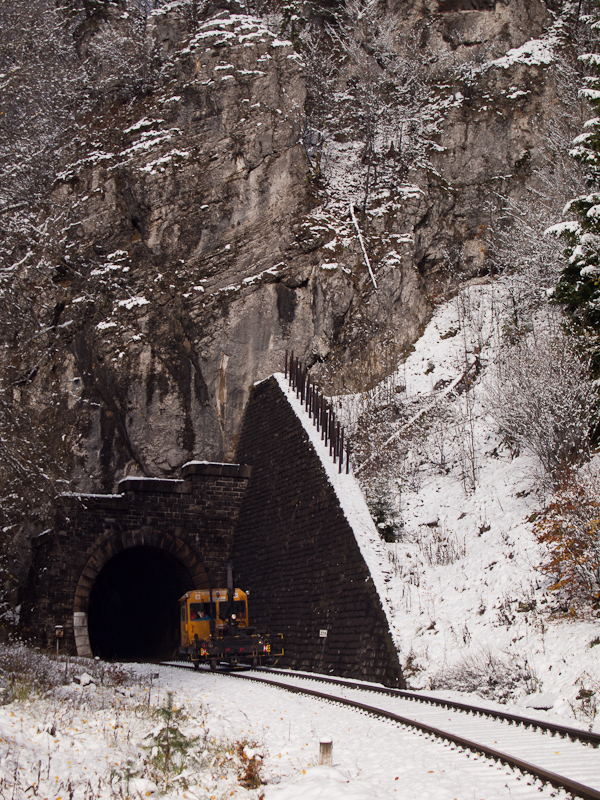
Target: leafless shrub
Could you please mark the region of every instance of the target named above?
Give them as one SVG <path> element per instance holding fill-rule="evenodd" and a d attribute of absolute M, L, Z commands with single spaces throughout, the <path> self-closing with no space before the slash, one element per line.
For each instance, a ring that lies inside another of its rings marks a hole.
<path fill-rule="evenodd" d="M 598 701 L 598 694 L 600 691 L 600 682 L 587 673 L 583 673 L 576 682 L 580 689 L 575 699 L 569 703 L 574 717 L 589 725 L 589 729 L 592 730 L 596 718 L 600 710 L 600 705 Z"/>
<path fill-rule="evenodd" d="M 561 483 L 571 469 L 589 456 L 590 436 L 597 411 L 597 391 L 589 377 L 588 367 L 581 359 L 572 340 L 559 325 L 560 319 L 550 320 L 550 327 L 520 336 L 504 347 L 496 364 L 492 382 L 487 397 L 487 409 L 498 425 L 506 440 L 519 448 L 527 449 L 537 456 L 544 472 L 555 486 Z"/>
<path fill-rule="evenodd" d="M 8 703 L 15 699 L 23 699 L 31 694 L 42 693 L 52 693 L 60 687 L 70 683 L 79 675 L 86 672 L 97 685 L 111 687 L 128 686 L 143 680 L 131 669 L 119 664 L 107 664 L 102 661 L 75 657 L 46 655 L 22 643 L 0 644 L 0 703 Z"/>
<path fill-rule="evenodd" d="M 478 652 L 468 654 L 455 666 L 440 671 L 432 680 L 432 689 L 474 693 L 491 700 L 506 703 L 521 695 L 533 693 L 539 686 L 539 682 L 526 658 L 521 660 L 509 655 L 500 656 L 487 649 L 483 649 Z"/>
<path fill-rule="evenodd" d="M 447 530 L 443 524 L 440 528 L 434 527 L 426 534 L 420 533 L 417 538 L 417 543 L 421 554 L 426 563 L 430 566 L 446 566 L 454 563 L 466 555 L 466 545 L 464 539 L 461 541 L 453 531 Z"/>

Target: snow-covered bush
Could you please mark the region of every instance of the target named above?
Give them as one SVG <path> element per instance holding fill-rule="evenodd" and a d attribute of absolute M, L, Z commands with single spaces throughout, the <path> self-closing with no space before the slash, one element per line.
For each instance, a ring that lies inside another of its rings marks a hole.
<path fill-rule="evenodd" d="M 8 703 L 15 699 L 23 699 L 35 690 L 42 692 L 52 689 L 62 684 L 65 678 L 65 666 L 60 662 L 53 660 L 22 644 L 0 645 L 0 702 Z"/>
<path fill-rule="evenodd" d="M 384 541 L 391 543 L 396 542 L 401 533 L 401 518 L 394 504 L 393 498 L 389 486 L 385 483 L 379 483 L 376 487 L 375 495 L 369 500 L 369 509 L 379 534 Z"/>
<path fill-rule="evenodd" d="M 574 700 L 569 703 L 574 717 L 588 724 L 591 731 L 594 722 L 600 710 L 600 705 L 598 701 L 598 696 L 600 692 L 600 682 L 593 676 L 587 673 L 583 673 L 578 680 L 579 690 Z"/>
<path fill-rule="evenodd" d="M 263 782 L 261 775 L 262 760 L 262 756 L 257 749 L 258 745 L 254 742 L 249 742 L 242 740 L 236 742 L 236 754 L 239 761 L 240 767 L 238 771 L 238 782 L 247 789 L 257 789 Z"/>
<path fill-rule="evenodd" d="M 105 662 L 75 657 L 46 655 L 22 643 L 0 644 L 0 703 L 8 703 L 14 700 L 25 699 L 32 694 L 60 694 L 60 687 L 73 682 L 78 683 L 83 674 L 88 675 L 89 682 L 99 686 L 116 687 L 131 685 L 137 678 L 131 668 L 115 664 L 107 665 Z"/>
<path fill-rule="evenodd" d="M 443 525 L 440 527 L 433 527 L 428 535 L 420 535 L 417 540 L 419 550 L 425 562 L 430 566 L 446 566 L 454 563 L 465 555 L 466 551 L 466 545 L 464 539 L 461 542 L 452 530 L 447 530 Z"/>
<path fill-rule="evenodd" d="M 456 72 L 453 58 L 440 52 L 434 61 L 424 56 L 414 33 L 407 34 L 399 28 L 397 15 L 373 0 L 349 0 L 345 3 L 328 8 L 326 19 L 311 25 L 305 13 L 301 36 L 294 36 L 294 24 L 289 24 L 285 35 L 291 35 L 304 59 L 308 85 L 307 124 L 304 133 L 306 151 L 315 172 L 345 204 L 350 200 L 365 214 L 369 206 L 377 206 L 399 191 L 410 173 L 431 167 L 431 152 L 439 148 L 437 141 L 447 104 L 440 101 L 441 86 L 449 86 L 443 79 Z M 297 24 L 303 13 L 295 8 L 289 18 Z"/>
<path fill-rule="evenodd" d="M 572 338 L 559 327 L 560 320 L 552 320 L 550 325 L 522 336 L 504 346 L 499 355 L 487 397 L 487 410 L 498 425 L 506 441 L 515 450 L 529 450 L 537 456 L 545 474 L 553 485 L 560 485 L 573 467 L 581 463 L 590 455 L 590 435 L 596 422 L 598 402 L 597 391 L 589 377 L 588 365 L 582 361 Z"/>
<path fill-rule="evenodd" d="M 547 557 L 541 566 L 541 570 L 552 577 L 553 583 L 550 588 L 562 594 L 571 602 L 592 602 L 598 607 L 600 603 L 600 505 L 597 482 L 572 479 L 557 491 L 549 504 L 536 521 L 535 530 L 539 541 L 547 547 Z"/>
<path fill-rule="evenodd" d="M 514 700 L 520 696 L 534 692 L 539 686 L 539 682 L 526 659 L 521 660 L 509 655 L 500 655 L 484 648 L 476 652 L 471 652 L 455 665 L 439 672 L 432 681 L 432 688 L 438 690 L 448 690 L 475 693 L 485 698 L 504 703 Z"/>

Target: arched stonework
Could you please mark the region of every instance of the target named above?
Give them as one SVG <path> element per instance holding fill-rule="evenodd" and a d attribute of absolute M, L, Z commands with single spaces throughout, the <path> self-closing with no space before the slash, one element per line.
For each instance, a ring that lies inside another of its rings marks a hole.
<path fill-rule="evenodd" d="M 199 462 L 194 461 L 182 466 L 182 479 L 135 478 L 129 477 L 121 480 L 117 494 L 70 494 L 63 497 L 51 529 L 32 541 L 33 555 L 22 619 L 22 633 L 41 647 L 55 648 L 57 626 L 64 632 L 59 645 L 62 652 L 89 656 L 88 611 L 91 593 L 101 570 L 116 556 L 133 548 L 139 547 L 162 551 L 177 563 L 188 577 L 190 585 L 200 588 L 224 585 L 233 544 L 233 532 L 251 470 L 245 465 Z"/>
<path fill-rule="evenodd" d="M 191 548 L 180 539 L 160 531 L 147 528 L 115 535 L 106 539 L 96 546 L 83 569 L 76 588 L 73 606 L 73 627 L 77 656 L 89 657 L 93 655 L 90 644 L 88 625 L 88 610 L 90 593 L 100 572 L 112 558 L 125 550 L 136 547 L 150 547 L 161 550 L 177 559 L 188 573 L 195 589 L 209 588 L 210 584 L 203 565 Z"/>

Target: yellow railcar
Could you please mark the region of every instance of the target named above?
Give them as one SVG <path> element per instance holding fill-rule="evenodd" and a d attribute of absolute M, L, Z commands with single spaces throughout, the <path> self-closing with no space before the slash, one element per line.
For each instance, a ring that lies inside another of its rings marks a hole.
<path fill-rule="evenodd" d="M 197 669 L 201 663 L 208 663 L 214 671 L 219 663 L 225 662 L 231 667 L 244 663 L 254 666 L 271 665 L 283 654 L 282 635 L 260 634 L 249 626 L 247 593 L 237 589 L 195 590 L 188 592 L 180 598 L 181 615 L 180 619 L 181 633 L 180 653 L 187 656 Z"/>

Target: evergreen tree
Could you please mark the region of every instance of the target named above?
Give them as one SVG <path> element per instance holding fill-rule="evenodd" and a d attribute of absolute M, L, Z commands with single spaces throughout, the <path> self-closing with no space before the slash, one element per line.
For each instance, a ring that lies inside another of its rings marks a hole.
<path fill-rule="evenodd" d="M 563 237 L 567 243 L 566 255 L 567 263 L 553 294 L 554 301 L 564 306 L 571 316 L 573 332 L 583 337 L 585 350 L 589 353 L 593 371 L 597 377 L 600 373 L 600 55 L 595 52 L 589 52 L 579 57 L 588 72 L 579 96 L 587 100 L 596 115 L 584 123 L 584 130 L 574 141 L 570 154 L 584 165 L 589 192 L 574 199 L 567 204 L 564 212 L 574 214 L 574 219 L 554 226 L 548 230 Z M 589 20 L 593 46 L 600 46 L 600 2 Z"/>

